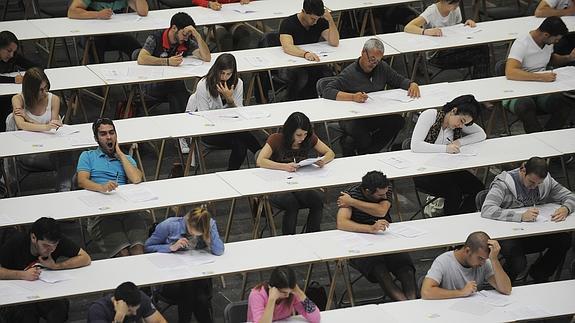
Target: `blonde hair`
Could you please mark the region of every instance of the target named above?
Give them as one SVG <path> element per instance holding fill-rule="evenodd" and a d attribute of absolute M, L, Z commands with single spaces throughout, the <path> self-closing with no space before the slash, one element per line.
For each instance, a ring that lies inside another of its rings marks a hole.
<path fill-rule="evenodd" d="M 211 239 L 210 232 L 210 225 L 211 215 L 206 206 L 202 205 L 201 207 L 197 207 L 193 209 L 186 214 L 186 220 L 187 224 L 202 233 L 202 237 L 208 248 L 209 248 Z"/>

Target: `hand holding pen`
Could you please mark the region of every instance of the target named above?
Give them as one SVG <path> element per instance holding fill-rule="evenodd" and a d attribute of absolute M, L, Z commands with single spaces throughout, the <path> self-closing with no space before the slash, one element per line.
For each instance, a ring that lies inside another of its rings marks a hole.
<path fill-rule="evenodd" d="M 15 83 L 17 84 L 21 84 L 23 80 L 23 75 L 22 75 L 20 70 L 18 67 L 17 70 L 18 74 L 15 77 Z"/>
<path fill-rule="evenodd" d="M 292 162 L 286 164 L 285 171 L 291 172 L 295 172 L 299 166 L 296 161 L 295 157 L 294 157 Z"/>
<path fill-rule="evenodd" d="M 452 154 L 456 154 L 460 152 L 460 148 L 458 144 L 454 142 L 449 138 L 447 138 L 448 144 L 446 147 L 446 152 Z"/>

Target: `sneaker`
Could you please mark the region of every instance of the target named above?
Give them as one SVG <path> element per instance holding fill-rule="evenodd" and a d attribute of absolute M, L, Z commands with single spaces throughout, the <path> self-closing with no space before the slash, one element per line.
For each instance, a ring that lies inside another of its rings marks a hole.
<path fill-rule="evenodd" d="M 190 150 L 187 140 L 184 138 L 179 138 L 179 143 L 182 154 L 188 154 Z"/>

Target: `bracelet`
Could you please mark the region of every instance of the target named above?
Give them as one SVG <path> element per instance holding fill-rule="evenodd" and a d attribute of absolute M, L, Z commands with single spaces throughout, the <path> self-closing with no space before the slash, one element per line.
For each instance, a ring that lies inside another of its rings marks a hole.
<path fill-rule="evenodd" d="M 306 56 L 309 52 L 310 51 L 306 51 L 303 56 L 303 58 L 306 58 Z"/>
<path fill-rule="evenodd" d="M 421 36 L 422 34 L 423 36 L 426 29 L 424 28 L 422 28 Z"/>

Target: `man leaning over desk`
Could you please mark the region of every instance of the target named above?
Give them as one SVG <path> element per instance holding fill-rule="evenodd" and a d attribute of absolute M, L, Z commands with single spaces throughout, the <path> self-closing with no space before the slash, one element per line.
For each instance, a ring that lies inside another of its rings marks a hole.
<path fill-rule="evenodd" d="M 563 221 L 575 208 L 575 195 L 552 178 L 549 173 L 545 159 L 538 157 L 532 157 L 519 168 L 499 174 L 492 183 L 481 209 L 481 217 L 502 221 L 519 222 L 535 222 L 539 217 L 539 210 L 535 205 L 549 203 L 556 203 L 561 205 L 551 216 L 550 220 L 556 222 Z M 554 234 L 542 235 L 523 238 L 506 240 L 501 243 L 501 252 L 505 259 L 505 270 L 513 281 L 527 267 L 526 254 L 546 250 L 543 256 L 534 263 L 529 270 L 529 275 L 537 282 L 545 282 L 557 269 L 570 246 L 571 237 L 570 233 L 563 232 Z M 519 211 L 513 210 L 522 207 L 531 207 L 525 211 Z"/>

